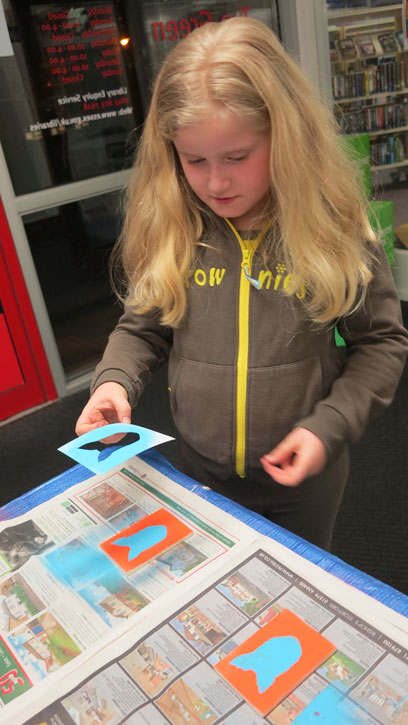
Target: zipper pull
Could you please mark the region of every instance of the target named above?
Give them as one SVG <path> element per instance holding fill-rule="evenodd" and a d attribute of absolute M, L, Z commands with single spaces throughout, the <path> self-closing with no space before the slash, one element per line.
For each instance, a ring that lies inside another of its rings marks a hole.
<path fill-rule="evenodd" d="M 250 259 L 250 251 L 247 247 L 243 245 L 242 252 L 242 261 L 241 265 L 245 270 L 245 266 L 248 270 L 248 267 Z"/>
<path fill-rule="evenodd" d="M 259 281 L 251 277 L 249 273 L 249 265 L 251 256 L 250 251 L 244 242 L 242 250 L 242 261 L 241 265 L 245 276 L 252 286 L 254 286 L 257 290 L 261 286 Z"/>
<path fill-rule="evenodd" d="M 250 283 L 253 286 L 257 289 L 260 289 L 261 285 L 259 281 L 249 275 L 249 270 L 248 265 L 244 265 L 243 268 L 244 273 L 246 278 Z"/>

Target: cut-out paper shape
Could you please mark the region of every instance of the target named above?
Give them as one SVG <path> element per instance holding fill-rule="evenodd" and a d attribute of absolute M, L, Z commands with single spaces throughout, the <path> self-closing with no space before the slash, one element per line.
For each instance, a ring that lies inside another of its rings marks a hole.
<path fill-rule="evenodd" d="M 284 609 L 265 625 L 216 664 L 215 668 L 263 717 L 276 706 L 335 651 L 336 647 L 324 637 L 289 610 Z"/>
<path fill-rule="evenodd" d="M 296 719 L 296 725 L 346 725 L 357 725 L 362 722 L 361 713 L 355 703 L 349 700 L 333 686 L 328 686 L 312 700 Z"/>
<path fill-rule="evenodd" d="M 191 529 L 167 510 L 162 508 L 124 529 L 100 544 L 101 548 L 109 557 L 115 561 L 120 568 L 127 572 L 131 571 L 155 558 L 192 534 Z"/>
<path fill-rule="evenodd" d="M 152 447 L 174 439 L 174 438 L 143 427 L 130 424 L 116 423 L 100 427 L 81 436 L 61 446 L 57 449 L 97 474 L 104 473 L 134 456 Z M 102 440 L 118 433 L 127 433 L 123 444 L 121 440 L 118 444 L 103 444 Z M 130 433 L 132 437 L 131 442 L 127 441 Z"/>
<path fill-rule="evenodd" d="M 116 444 L 106 444 L 99 440 L 84 444 L 80 446 L 80 449 L 86 451 L 98 451 L 98 463 L 106 459 L 114 452 L 127 445 L 137 443 L 140 439 L 140 435 L 137 433 L 127 433 L 121 441 Z"/>
<path fill-rule="evenodd" d="M 239 655 L 230 661 L 230 664 L 243 670 L 252 670 L 256 676 L 258 692 L 262 693 L 275 682 L 276 677 L 287 671 L 291 667 L 298 661 L 302 654 L 301 646 L 297 638 L 292 636 L 286 636 L 280 637 L 276 636 L 268 640 L 262 644 L 255 650 L 247 654 Z"/>
<path fill-rule="evenodd" d="M 159 543 L 166 538 L 168 532 L 166 527 L 162 525 L 150 525 L 142 530 L 127 536 L 123 536 L 115 540 L 115 546 L 126 547 L 128 548 L 128 559 L 129 561 L 136 558 L 144 551 Z"/>

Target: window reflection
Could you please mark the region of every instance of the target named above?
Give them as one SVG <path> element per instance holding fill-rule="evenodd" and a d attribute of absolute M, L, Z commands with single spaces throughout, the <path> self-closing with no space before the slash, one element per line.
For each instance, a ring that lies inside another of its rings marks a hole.
<path fill-rule="evenodd" d="M 132 42 L 125 46 L 120 45 L 121 36 L 129 34 L 122 9 L 122 3 L 114 2 L 102 4 L 94 0 L 78 3 L 59 2 L 39 3 L 32 0 L 12 0 L 6 14 L 14 55 L 0 59 L 1 138 L 16 194 L 23 194 L 124 169 L 130 166 L 136 141 L 135 129 L 140 127 L 143 116 L 132 52 Z"/>
<path fill-rule="evenodd" d="M 64 370 L 69 378 L 91 369 L 101 356 L 109 334 L 117 321 L 121 310 L 111 291 L 108 273 L 109 256 L 118 232 L 119 194 L 107 194 L 23 216 L 23 221 Z"/>

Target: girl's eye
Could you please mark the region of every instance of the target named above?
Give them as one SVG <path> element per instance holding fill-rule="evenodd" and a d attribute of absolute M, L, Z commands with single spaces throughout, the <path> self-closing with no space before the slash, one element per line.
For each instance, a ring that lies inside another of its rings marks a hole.
<path fill-rule="evenodd" d="M 199 159 L 193 159 L 187 160 L 188 165 L 196 165 L 201 163 L 206 159 L 201 158 L 197 158 Z"/>
<path fill-rule="evenodd" d="M 229 161 L 238 162 L 243 161 L 247 159 L 247 154 L 237 157 L 229 157 L 228 159 Z"/>

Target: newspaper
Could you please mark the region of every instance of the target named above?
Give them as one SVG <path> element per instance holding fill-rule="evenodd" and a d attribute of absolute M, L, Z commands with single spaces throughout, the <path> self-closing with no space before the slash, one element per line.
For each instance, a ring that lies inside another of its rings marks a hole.
<path fill-rule="evenodd" d="M 1 644 L 0 667 L 0 721 L 6 725 L 62 725 L 196 723 L 287 723 L 304 716 L 314 699 L 330 687 L 343 696 L 357 723 L 408 723 L 408 620 L 349 586 L 269 538 L 263 536 L 169 479 L 136 457 L 119 468 L 81 483 L 23 516 L 2 524 L 0 531 L 0 624 Z M 289 609 L 335 644 L 337 652 L 264 719 L 213 668 L 218 661 L 284 609 Z M 131 574 L 122 574 L 100 550 L 100 543 L 132 523 L 164 506 L 194 531 L 188 539 Z"/>

